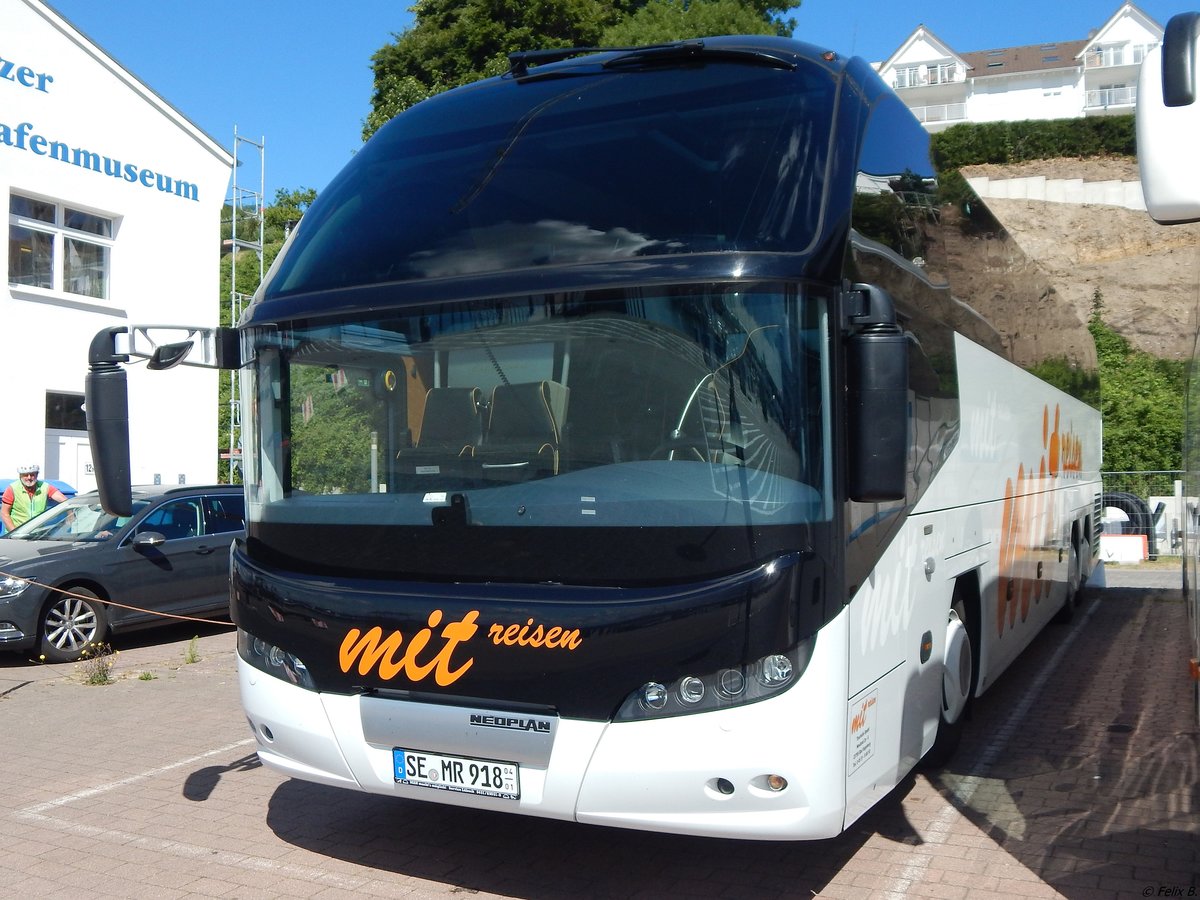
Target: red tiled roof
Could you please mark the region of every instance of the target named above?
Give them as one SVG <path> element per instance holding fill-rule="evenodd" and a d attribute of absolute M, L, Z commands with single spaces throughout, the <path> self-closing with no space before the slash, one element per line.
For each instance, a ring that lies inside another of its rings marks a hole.
<path fill-rule="evenodd" d="M 1089 42 L 1087 39 L 1059 42 L 1050 42 L 1017 47 L 967 52 L 959 55 L 970 66 L 969 77 L 979 77 L 1077 67 L 1080 63 L 1076 58 Z"/>

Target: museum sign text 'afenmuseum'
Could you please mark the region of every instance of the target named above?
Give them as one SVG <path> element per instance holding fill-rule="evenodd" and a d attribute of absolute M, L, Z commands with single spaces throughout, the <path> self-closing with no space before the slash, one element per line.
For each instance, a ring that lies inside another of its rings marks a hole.
<path fill-rule="evenodd" d="M 175 178 L 138 164 L 120 160 L 80 146 L 73 146 L 38 132 L 30 121 L 13 124 L 3 121 L 3 107 L 0 105 L 0 144 L 16 150 L 23 150 L 128 182 L 198 202 L 198 188 L 194 183 Z M 10 82 L 12 87 L 0 90 L 25 89 L 48 94 L 54 88 L 54 76 L 0 56 L 0 80 Z"/>

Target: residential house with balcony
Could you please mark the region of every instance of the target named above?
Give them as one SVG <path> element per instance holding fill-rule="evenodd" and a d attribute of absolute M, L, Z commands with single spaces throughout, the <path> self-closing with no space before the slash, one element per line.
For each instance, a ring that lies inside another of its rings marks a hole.
<path fill-rule="evenodd" d="M 1131 2 L 1124 2 L 1108 20 L 1083 39 L 1047 42 L 1018 47 L 965 51 L 957 51 L 921 24 L 887 60 L 875 67 L 930 131 L 939 131 L 956 123 L 1080 117 L 1134 112 L 1138 69 L 1147 51 L 1162 41 L 1163 27 Z"/>

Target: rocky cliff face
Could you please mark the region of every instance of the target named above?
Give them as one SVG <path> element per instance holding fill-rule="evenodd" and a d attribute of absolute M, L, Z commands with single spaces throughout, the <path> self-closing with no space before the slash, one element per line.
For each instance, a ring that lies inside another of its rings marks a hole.
<path fill-rule="evenodd" d="M 1163 358 L 1190 358 L 1200 297 L 1200 224 L 1160 227 L 1146 213 L 1119 207 L 991 198 L 985 202 L 1020 247 L 1042 269 L 1054 292 L 1085 322 L 1090 316 L 1095 290 L 1101 291 L 1105 321 L 1136 347 Z M 1137 162 L 1129 159 L 1074 160 L 1058 159 L 1007 166 L 977 166 L 962 170 L 967 177 L 985 175 L 993 179 L 1039 175 L 1049 178 L 1082 178 L 1086 181 L 1137 180 Z M 1022 356 L 1022 342 L 1040 342 L 1048 336 L 1043 329 L 1054 327 L 1030 309 L 1030 326 L 1024 334 L 1014 333 L 1014 355 Z"/>

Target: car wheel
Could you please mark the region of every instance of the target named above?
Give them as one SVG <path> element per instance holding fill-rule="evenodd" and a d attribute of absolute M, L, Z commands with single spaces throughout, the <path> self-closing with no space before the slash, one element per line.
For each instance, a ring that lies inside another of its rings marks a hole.
<path fill-rule="evenodd" d="M 103 605 L 96 594 L 88 589 L 82 587 L 69 589 L 69 593 L 59 593 L 43 610 L 40 626 L 41 640 L 41 654 L 45 661 L 53 663 L 70 662 L 80 659 L 89 646 L 101 643 L 107 635 L 107 623 Z"/>

